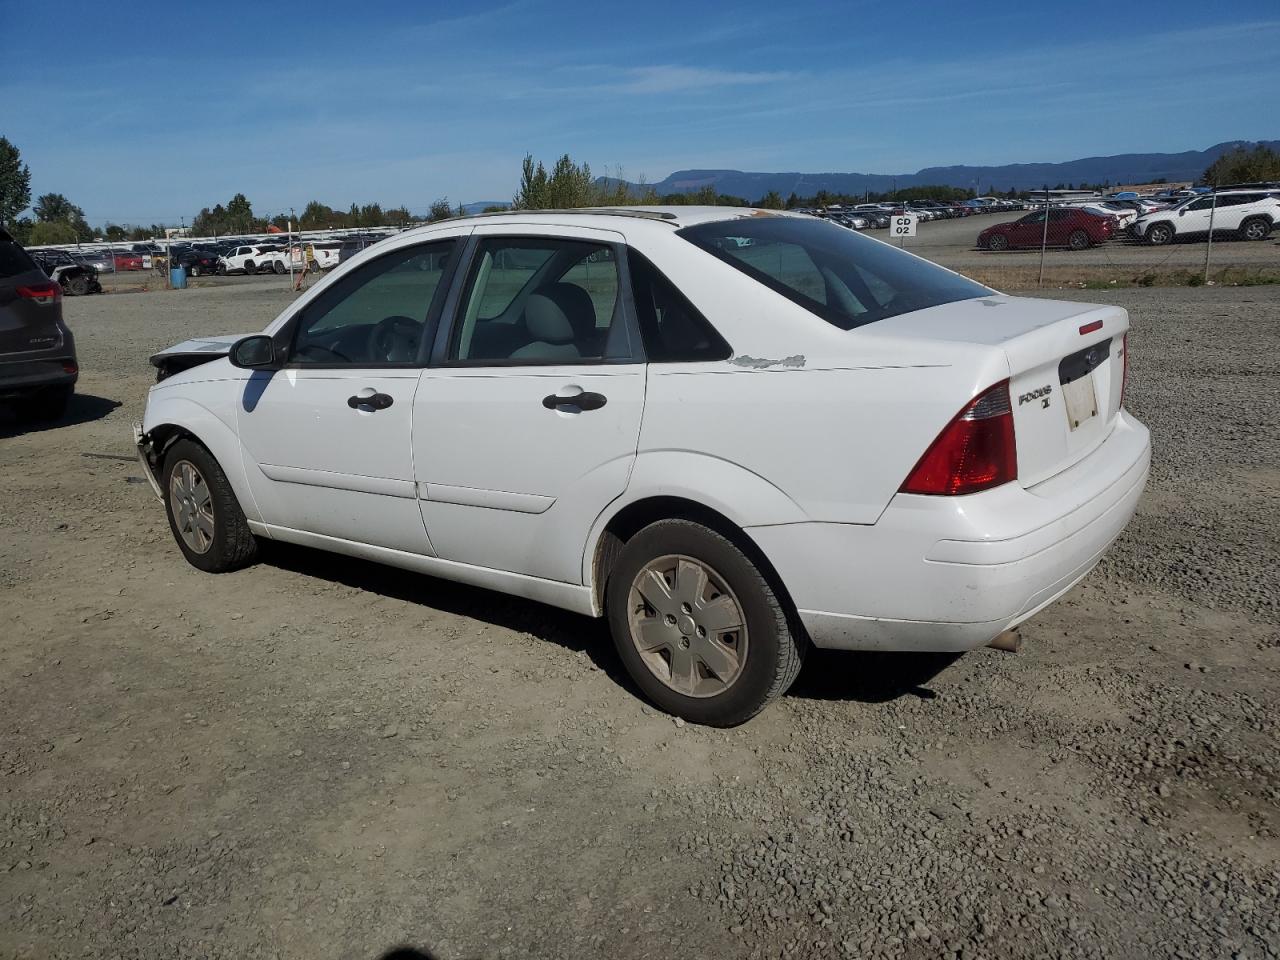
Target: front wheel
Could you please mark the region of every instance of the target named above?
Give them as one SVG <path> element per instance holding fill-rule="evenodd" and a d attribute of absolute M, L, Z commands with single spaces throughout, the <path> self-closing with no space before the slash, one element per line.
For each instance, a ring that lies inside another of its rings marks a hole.
<path fill-rule="evenodd" d="M 1171 225 L 1164 223 L 1157 223 L 1148 228 L 1146 235 L 1147 243 L 1154 245 L 1164 245 L 1170 243 L 1173 239 L 1174 235 L 1174 231 Z"/>
<path fill-rule="evenodd" d="M 216 268 L 216 274 L 219 276 L 227 276 L 227 269 L 226 265 L 219 263 Z"/>
<path fill-rule="evenodd" d="M 1002 234 L 994 234 L 987 239 L 987 246 L 989 250 L 996 251 L 1002 251 L 1007 249 L 1009 245 L 1007 237 Z"/>
<path fill-rule="evenodd" d="M 87 276 L 79 275 L 71 278 L 67 284 L 67 294 L 77 296 L 87 295 L 90 290 L 90 281 Z"/>
<path fill-rule="evenodd" d="M 606 587 L 606 608 L 615 645 L 628 672 L 647 697 L 661 709 L 693 722 L 720 727 L 734 726 L 751 718 L 790 687 L 800 669 L 803 650 L 773 589 L 751 560 L 731 541 L 706 527 L 684 520 L 664 520 L 643 529 L 624 545 Z"/>
<path fill-rule="evenodd" d="M 184 439 L 175 443 L 166 454 L 161 475 L 167 514 L 174 538 L 189 563 L 203 571 L 218 573 L 234 570 L 252 563 L 257 557 L 258 543 L 219 464 L 205 448 L 193 441 Z"/>

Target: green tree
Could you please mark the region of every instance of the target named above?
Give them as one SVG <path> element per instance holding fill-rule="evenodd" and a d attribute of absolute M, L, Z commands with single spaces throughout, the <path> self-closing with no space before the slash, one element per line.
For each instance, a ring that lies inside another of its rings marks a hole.
<path fill-rule="evenodd" d="M 447 198 L 442 198 L 435 201 L 430 205 L 427 216 L 427 222 L 434 222 L 451 218 L 457 215 Z"/>
<path fill-rule="evenodd" d="M 247 232 L 252 230 L 254 226 L 254 218 L 251 205 L 243 193 L 237 193 L 228 203 L 226 209 L 227 218 L 237 232 Z"/>
<path fill-rule="evenodd" d="M 757 206 L 764 209 L 784 209 L 784 203 L 779 193 L 776 191 L 771 190 L 760 200 Z"/>
<path fill-rule="evenodd" d="M 383 218 L 384 224 L 390 226 L 401 226 L 406 224 L 414 219 L 407 207 L 402 205 L 402 206 L 390 208 L 384 211 Z"/>
<path fill-rule="evenodd" d="M 83 211 L 78 207 L 72 204 L 64 195 L 57 193 L 49 193 L 38 197 L 32 208 L 37 221 L 48 223 L 62 222 L 71 223 L 74 217 L 83 217 Z"/>
<path fill-rule="evenodd" d="M 1205 184 L 1216 186 L 1235 183 L 1280 180 L 1280 154 L 1260 143 L 1251 149 L 1240 147 L 1223 155 L 1206 169 L 1202 179 Z"/>
<path fill-rule="evenodd" d="M 27 165 L 22 163 L 20 151 L 6 138 L 0 136 L 0 225 L 13 224 L 20 212 L 27 208 L 30 202 L 30 171 Z"/>
<path fill-rule="evenodd" d="M 526 154 L 523 160 L 521 182 L 512 204 L 514 209 L 545 209 L 549 207 L 547 200 L 547 186 L 548 178 L 544 165 L 539 161 L 535 164 L 532 154 Z"/>
<path fill-rule="evenodd" d="M 483 208 L 483 213 L 498 213 L 508 211 L 509 207 L 502 205 L 489 205 Z"/>
<path fill-rule="evenodd" d="M 786 201 L 785 206 L 786 209 L 791 210 L 801 205 L 800 200 L 796 193 L 792 191 Z"/>
<path fill-rule="evenodd" d="M 75 227 L 71 223 L 64 221 L 38 221 L 31 228 L 28 242 L 33 245 L 68 244 L 77 242 L 78 237 Z"/>
<path fill-rule="evenodd" d="M 28 217 L 23 217 L 9 222 L 8 229 L 16 241 L 21 245 L 26 246 L 30 244 L 30 236 L 33 226 L 33 221 Z"/>
<path fill-rule="evenodd" d="M 128 238 L 128 231 L 122 226 L 109 223 L 104 227 L 104 238 L 110 241 L 122 241 Z"/>

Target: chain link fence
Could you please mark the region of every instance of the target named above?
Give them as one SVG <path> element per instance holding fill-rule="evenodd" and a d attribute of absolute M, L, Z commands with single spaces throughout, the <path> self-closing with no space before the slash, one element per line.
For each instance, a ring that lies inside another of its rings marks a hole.
<path fill-rule="evenodd" d="M 1280 186 L 1262 185 L 1175 196 L 1141 196 L 1134 194 L 1110 198 L 1041 190 L 1029 200 L 975 203 L 961 215 L 940 214 L 917 222 L 915 236 L 893 240 L 911 251 L 1001 290 L 1070 288 L 1103 289 L 1120 286 L 1243 285 L 1280 282 Z"/>

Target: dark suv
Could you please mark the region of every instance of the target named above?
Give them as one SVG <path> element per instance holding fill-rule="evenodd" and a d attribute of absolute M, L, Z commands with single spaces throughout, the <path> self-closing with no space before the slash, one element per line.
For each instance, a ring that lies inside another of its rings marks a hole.
<path fill-rule="evenodd" d="M 78 374 L 73 335 L 62 319 L 62 288 L 44 272 L 8 233 L 0 228 L 0 402 L 13 405 L 19 417 L 31 420 L 52 420 L 62 416 L 72 395 Z"/>

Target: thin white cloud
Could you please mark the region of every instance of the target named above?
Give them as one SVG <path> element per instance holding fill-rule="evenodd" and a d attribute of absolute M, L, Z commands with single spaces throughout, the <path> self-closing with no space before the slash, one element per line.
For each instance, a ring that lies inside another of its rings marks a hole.
<path fill-rule="evenodd" d="M 616 91 L 643 94 L 657 94 L 776 82 L 788 80 L 793 75 L 786 72 L 752 72 L 712 69 L 668 64 L 629 68 L 623 72 L 627 79 L 620 83 L 611 85 Z"/>

